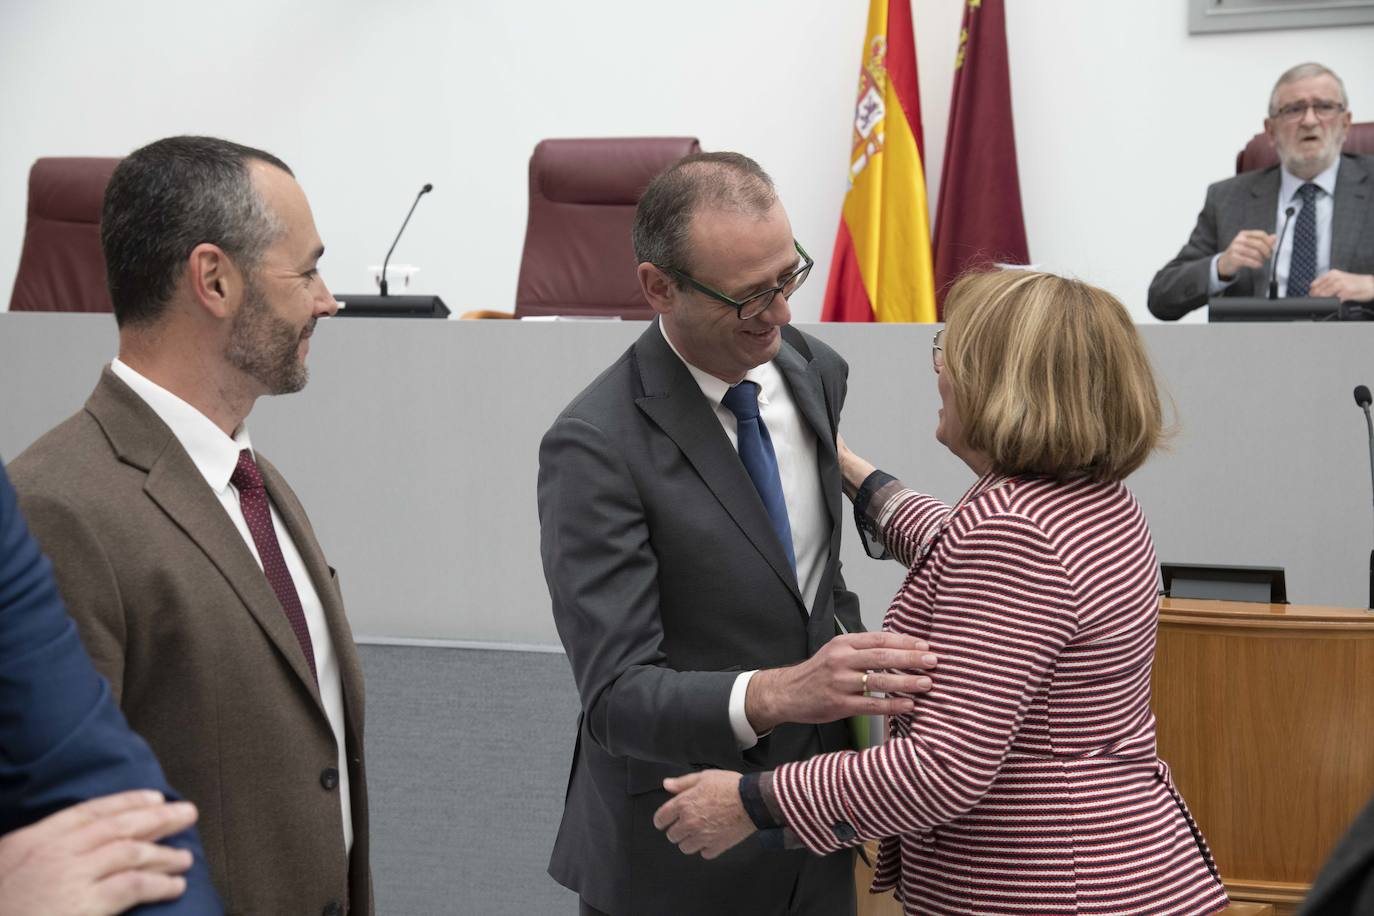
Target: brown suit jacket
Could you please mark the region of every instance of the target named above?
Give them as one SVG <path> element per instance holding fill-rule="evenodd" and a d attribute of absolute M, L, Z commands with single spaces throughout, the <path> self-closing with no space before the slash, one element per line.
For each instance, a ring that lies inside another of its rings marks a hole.
<path fill-rule="evenodd" d="M 83 409 L 35 442 L 8 467 L 34 534 L 54 564 L 59 584 L 97 668 L 109 679 L 132 727 L 150 742 L 173 785 L 200 807 L 199 825 L 213 881 L 231 915 L 372 913 L 363 740 L 364 697 L 361 670 L 334 569 L 328 566 L 301 504 L 274 467 L 257 455 L 268 493 L 304 559 L 324 609 L 341 667 L 354 833 L 351 861 L 344 853 L 341 812 L 334 774 L 337 749 L 316 685 L 278 600 L 237 529 L 175 436 L 146 403 L 107 368 Z"/>

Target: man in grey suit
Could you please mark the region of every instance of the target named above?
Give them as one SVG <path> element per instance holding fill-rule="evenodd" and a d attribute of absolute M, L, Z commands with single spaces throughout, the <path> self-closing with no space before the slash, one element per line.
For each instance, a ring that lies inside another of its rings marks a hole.
<path fill-rule="evenodd" d="M 764 836 L 712 861 L 683 856 L 652 824 L 653 812 L 667 799 L 663 779 L 710 766 L 748 772 L 851 745 L 845 716 L 896 713 L 931 682 L 919 672 L 935 663 L 924 642 L 894 635 L 862 633 L 857 602 L 840 573 L 841 488 L 834 441 L 846 390 L 847 364 L 828 346 L 789 327 L 789 298 L 806 278 L 813 262 L 797 242 L 770 178 L 749 158 L 728 152 L 690 155 L 653 180 L 639 202 L 633 234 L 641 288 L 658 316 L 630 349 L 569 404 L 541 442 L 538 488 L 542 557 L 556 622 L 583 702 L 563 815 L 549 874 L 579 894 L 583 914 L 841 914 L 854 911 L 853 860 L 847 852 L 819 858 Z M 865 697 L 866 670 L 887 668 L 909 671 L 897 682 L 903 698 Z"/>
<path fill-rule="evenodd" d="M 119 334 L 119 357 L 105 368 L 83 409 L 32 444 L 9 468 L 23 506 L 97 669 L 108 678 L 125 715 L 161 759 L 170 782 L 201 810 L 201 835 L 211 878 L 229 913 L 342 915 L 372 912 L 363 745 L 362 673 L 336 578 L 293 491 L 247 437 L 246 419 L 259 396 L 296 392 L 307 382 L 306 359 L 315 322 L 338 308 L 317 269 L 323 250 L 306 197 L 285 164 L 268 153 L 214 138 L 174 137 L 145 146 L 119 163 L 106 190 L 101 236 Z"/>
<path fill-rule="evenodd" d="M 1212 185 L 1189 241 L 1155 276 L 1148 291 L 1148 308 L 1158 319 L 1175 320 L 1217 296 L 1267 297 L 1272 264 L 1280 297 L 1334 297 L 1346 302 L 1374 303 L 1374 157 L 1341 153 L 1351 119 L 1345 87 L 1337 75 L 1321 64 L 1305 63 L 1287 70 L 1272 89 L 1265 129 L 1275 146 L 1281 164 L 1264 170 L 1248 172 Z M 1278 238 L 1290 208 L 1293 214 L 1288 231 Z"/>

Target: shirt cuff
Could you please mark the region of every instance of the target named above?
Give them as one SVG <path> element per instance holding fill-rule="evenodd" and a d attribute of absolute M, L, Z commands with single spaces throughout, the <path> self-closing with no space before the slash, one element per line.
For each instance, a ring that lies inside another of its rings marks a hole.
<path fill-rule="evenodd" d="M 729 699 L 729 720 L 739 750 L 743 751 L 754 747 L 762 735 L 756 733 L 746 714 L 746 693 L 749 682 L 757 670 L 740 673 L 735 680 Z"/>
<path fill-rule="evenodd" d="M 1217 254 L 1212 257 L 1209 270 L 1209 295 L 1216 295 L 1224 290 L 1235 282 L 1236 276 L 1229 280 L 1225 280 L 1220 277 L 1218 265 L 1221 254 Z"/>

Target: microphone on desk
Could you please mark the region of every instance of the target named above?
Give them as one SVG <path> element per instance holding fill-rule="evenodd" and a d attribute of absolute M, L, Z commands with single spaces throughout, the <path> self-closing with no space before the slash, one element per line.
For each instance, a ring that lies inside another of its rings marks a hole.
<path fill-rule="evenodd" d="M 1285 211 L 1285 219 L 1271 256 L 1271 265 L 1268 292 L 1268 299 L 1278 299 L 1277 288 L 1277 266 L 1279 254 L 1286 231 L 1296 210 L 1295 206 L 1289 206 Z M 382 290 L 385 291 L 385 285 Z"/>
<path fill-rule="evenodd" d="M 420 198 L 433 190 L 433 185 L 427 182 L 418 193 L 384 260 L 379 281 L 380 295 L 363 295 L 339 294 L 337 317 L 412 317 L 445 318 L 451 313 L 439 295 L 390 295 L 386 276 L 389 260 L 419 202 Z"/>
<path fill-rule="evenodd" d="M 1363 409 L 1369 433 L 1369 440 L 1372 488 L 1374 486 L 1374 421 L 1371 417 L 1370 409 L 1372 400 L 1370 389 L 1363 385 L 1355 386 L 1353 394 L 1357 405 Z M 1370 558 L 1370 596 L 1369 607 L 1374 611 L 1374 550 L 1372 548 Z"/>
<path fill-rule="evenodd" d="M 380 280 L 380 295 L 384 297 L 389 295 L 386 273 L 389 260 L 422 196 L 432 191 L 434 186 L 430 183 L 426 183 L 418 193 L 384 260 Z"/>

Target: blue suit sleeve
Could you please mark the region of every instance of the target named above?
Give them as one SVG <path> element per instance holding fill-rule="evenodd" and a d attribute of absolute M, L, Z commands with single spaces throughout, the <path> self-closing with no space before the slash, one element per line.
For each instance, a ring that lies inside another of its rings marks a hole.
<path fill-rule="evenodd" d="M 169 798 L 180 798 L 169 785 L 151 749 L 129 726 L 113 698 L 109 684 L 95 670 L 58 593 L 49 562 L 41 553 L 18 509 L 16 493 L 0 467 L 0 835 L 32 823 L 72 804 L 129 789 L 158 789 Z M 135 913 L 186 916 L 224 912 L 212 886 L 199 837 L 193 828 L 165 839 L 164 844 L 190 850 L 195 858 L 184 895 L 176 901 L 139 908 Z"/>

